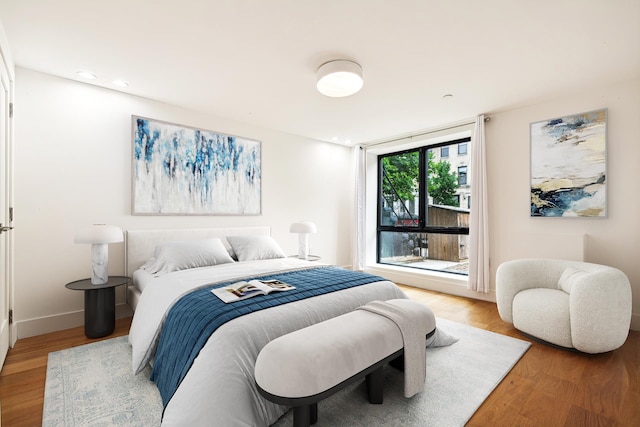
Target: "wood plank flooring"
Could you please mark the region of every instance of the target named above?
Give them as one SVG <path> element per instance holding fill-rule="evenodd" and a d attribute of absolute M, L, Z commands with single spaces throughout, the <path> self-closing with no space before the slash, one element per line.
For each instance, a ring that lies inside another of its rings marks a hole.
<path fill-rule="evenodd" d="M 412 298 L 428 305 L 436 316 L 532 342 L 532 346 L 472 417 L 466 426 L 572 426 L 583 426 L 640 427 L 640 333 L 632 331 L 624 345 L 615 351 L 598 355 L 589 355 L 560 349 L 537 342 L 524 336 L 511 325 L 500 320 L 495 303 L 450 296 L 406 287 L 402 289 Z"/>
<path fill-rule="evenodd" d="M 3 427 L 34 427 L 42 425 L 42 417 L 47 359 L 48 353 L 85 344 L 128 334 L 132 318 L 125 318 L 116 320 L 116 329 L 112 335 L 99 339 L 89 339 L 84 336 L 84 327 L 80 327 L 24 339 L 18 340 L 15 346 L 9 351 L 0 375 L 0 390 L 1 422 Z"/>
<path fill-rule="evenodd" d="M 640 427 L 640 332 L 631 332 L 624 346 L 613 352 L 600 355 L 589 355 L 557 349 L 547 345 L 535 342 L 469 421 L 468 426 L 591 426 Z M 49 352 L 97 341 L 85 338 L 83 327 L 20 340 L 10 349 L 0 376 L 1 421 L 3 426 L 41 426 L 47 356 Z M 425 303 L 440 317 L 522 339 L 528 340 L 510 325 L 500 320 L 494 303 L 469 299 L 402 286 L 403 290 L 412 298 Z M 131 319 L 118 319 L 115 333 L 105 339 L 128 334 Z"/>

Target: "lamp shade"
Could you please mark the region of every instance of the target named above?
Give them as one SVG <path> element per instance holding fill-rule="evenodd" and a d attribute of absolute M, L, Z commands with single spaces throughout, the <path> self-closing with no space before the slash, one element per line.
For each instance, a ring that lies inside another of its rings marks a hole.
<path fill-rule="evenodd" d="M 362 88 L 363 84 L 362 69 L 360 65 L 354 62 L 346 60 L 334 60 L 326 63 L 320 66 L 317 72 L 317 88 L 320 93 L 330 97 L 343 97 L 352 95 L 356 93 Z"/>
<path fill-rule="evenodd" d="M 75 236 L 75 243 L 86 243 L 90 244 L 99 243 L 108 243 L 123 242 L 123 231 L 119 227 L 111 225 L 101 224 L 95 224 L 85 228 L 77 232 Z"/>
<path fill-rule="evenodd" d="M 311 222 L 306 222 L 302 221 L 304 222 L 296 222 L 290 225 L 290 232 L 293 233 L 303 233 L 305 234 L 314 233 L 318 232 L 315 224 Z"/>

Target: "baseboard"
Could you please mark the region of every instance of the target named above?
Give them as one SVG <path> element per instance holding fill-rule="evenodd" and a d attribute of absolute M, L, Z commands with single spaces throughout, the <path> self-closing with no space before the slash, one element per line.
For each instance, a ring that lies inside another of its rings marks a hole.
<path fill-rule="evenodd" d="M 631 323 L 630 329 L 634 331 L 640 331 L 640 315 L 632 314 Z"/>
<path fill-rule="evenodd" d="M 77 311 L 15 322 L 18 339 L 30 337 L 77 327 L 84 325 L 84 310 Z M 116 304 L 116 318 L 128 317 L 132 316 L 132 311 L 126 303 Z"/>

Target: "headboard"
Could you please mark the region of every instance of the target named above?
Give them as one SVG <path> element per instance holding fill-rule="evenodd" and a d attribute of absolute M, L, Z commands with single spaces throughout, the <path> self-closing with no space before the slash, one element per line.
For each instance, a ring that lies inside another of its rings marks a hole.
<path fill-rule="evenodd" d="M 218 228 L 184 229 L 144 230 L 127 230 L 125 239 L 126 275 L 130 276 L 145 262 L 154 255 L 155 248 L 160 243 L 169 241 L 216 237 L 221 238 L 226 248 L 230 250 L 230 246 L 225 238 L 226 236 L 247 235 L 271 235 L 271 228 L 267 226 L 255 226 L 253 227 L 228 227 Z"/>

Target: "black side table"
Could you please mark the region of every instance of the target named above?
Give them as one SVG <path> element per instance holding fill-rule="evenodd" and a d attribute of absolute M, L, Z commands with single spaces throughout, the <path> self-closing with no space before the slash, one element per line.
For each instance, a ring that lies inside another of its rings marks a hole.
<path fill-rule="evenodd" d="M 68 283 L 64 286 L 70 290 L 84 290 L 85 320 L 85 335 L 89 338 L 99 338 L 112 334 L 115 328 L 115 287 L 129 284 L 130 278 L 125 276 L 109 276 L 107 283 L 98 285 L 91 284 L 91 279 L 84 279 Z"/>

